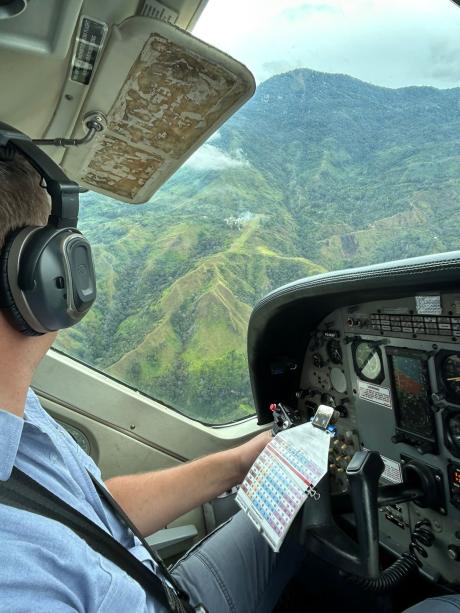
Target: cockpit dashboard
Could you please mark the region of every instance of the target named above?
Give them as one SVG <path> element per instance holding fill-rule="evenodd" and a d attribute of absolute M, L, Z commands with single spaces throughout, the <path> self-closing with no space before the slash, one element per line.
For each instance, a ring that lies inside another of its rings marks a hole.
<path fill-rule="evenodd" d="M 281 288 L 256 308 L 250 323 L 249 338 L 250 367 L 260 423 L 268 421 L 264 402 L 283 402 L 295 408 L 305 421 L 311 419 L 320 404 L 331 406 L 339 412 L 336 435 L 331 441 L 328 472 L 329 486 L 332 497 L 348 492 L 347 467 L 356 452 L 367 449 L 379 452 L 384 464 L 380 485 L 407 483 L 425 488 L 427 495 L 422 501 L 383 505 L 378 510 L 379 543 L 397 556 L 407 552 L 414 526 L 422 520 L 429 520 L 435 539 L 423 562 L 423 572 L 433 580 L 460 587 L 460 290 L 459 253 L 362 269 L 362 278 L 352 272 L 333 273 Z M 265 385 L 262 389 L 262 374 L 265 369 Z"/>

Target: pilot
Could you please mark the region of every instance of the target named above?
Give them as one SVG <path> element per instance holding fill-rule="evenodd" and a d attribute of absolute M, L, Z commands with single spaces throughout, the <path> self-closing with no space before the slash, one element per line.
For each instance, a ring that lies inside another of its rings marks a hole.
<path fill-rule="evenodd" d="M 106 499 L 99 495 L 87 472 L 100 481 L 100 472 L 95 464 L 41 406 L 30 386 L 35 369 L 55 339 L 55 333 L 27 337 L 12 326 L 1 296 L 0 325 L 0 481 L 8 481 L 15 466 L 109 533 L 157 574 L 161 570 Z M 54 520 L 0 503 L 0 610 L 11 613 L 28 611 L 43 612 L 65 611 L 122 613 L 142 611 L 165 611 L 164 607 L 120 568 L 95 551 L 69 528 Z M 202 603 L 209 612 L 266 612 L 272 610 L 286 584 L 298 568 L 304 555 L 299 545 L 286 543 L 280 554 L 274 554 L 246 517 L 239 513 L 188 552 L 173 568 L 172 577 L 189 597 L 192 606 Z M 150 535 L 185 513 L 240 483 L 254 460 L 271 438 L 266 431 L 236 448 L 207 456 L 171 469 L 113 478 L 106 483 L 107 488 L 143 536 Z M 41 177 L 18 151 L 12 161 L 0 161 L 0 247 L 4 250 L 5 241 L 10 233 L 25 226 L 46 224 L 50 208 L 48 195 L 41 185 Z"/>

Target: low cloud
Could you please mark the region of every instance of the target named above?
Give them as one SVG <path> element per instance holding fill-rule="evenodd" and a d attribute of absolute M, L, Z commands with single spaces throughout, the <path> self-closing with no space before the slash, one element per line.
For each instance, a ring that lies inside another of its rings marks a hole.
<path fill-rule="evenodd" d="M 238 167 L 248 167 L 249 163 L 244 157 L 241 151 L 238 151 L 235 156 L 231 156 L 209 143 L 205 144 L 194 153 L 185 164 L 189 168 L 199 171 L 216 170 L 220 170 Z"/>
<path fill-rule="evenodd" d="M 460 85 L 460 76 L 459 65 L 460 49 L 457 39 L 450 39 L 435 41 L 431 46 L 430 61 L 425 64 L 425 73 L 428 78 L 431 77 L 442 82 L 443 80 L 450 84 L 456 86 Z"/>

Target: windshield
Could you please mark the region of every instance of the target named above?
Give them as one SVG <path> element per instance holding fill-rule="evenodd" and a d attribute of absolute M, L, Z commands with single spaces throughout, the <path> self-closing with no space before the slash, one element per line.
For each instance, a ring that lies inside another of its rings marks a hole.
<path fill-rule="evenodd" d="M 60 334 L 56 347 L 194 418 L 207 423 L 223 424 L 254 414 L 246 358 L 246 332 L 251 309 L 260 298 L 278 286 L 316 273 L 460 248 L 460 234 L 456 225 L 460 209 L 460 96 L 459 83 L 460 9 L 448 0 L 341 0 L 299 2 L 283 0 L 210 1 L 193 33 L 243 61 L 254 73 L 259 86 L 253 99 L 208 140 L 146 205 L 128 206 L 91 192 L 82 198 L 80 226 L 94 247 L 98 279 L 98 298 L 94 308 L 81 325 Z"/>

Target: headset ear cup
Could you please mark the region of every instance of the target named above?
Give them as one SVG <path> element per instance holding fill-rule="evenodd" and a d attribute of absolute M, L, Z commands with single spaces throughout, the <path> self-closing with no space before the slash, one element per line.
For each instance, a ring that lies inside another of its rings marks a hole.
<path fill-rule="evenodd" d="M 37 336 L 41 334 L 32 329 L 22 316 L 15 302 L 10 286 L 8 274 L 8 260 L 11 248 L 18 233 L 17 231 L 8 237 L 0 255 L 0 300 L 1 308 L 5 313 L 9 321 L 16 330 L 27 336 Z"/>

